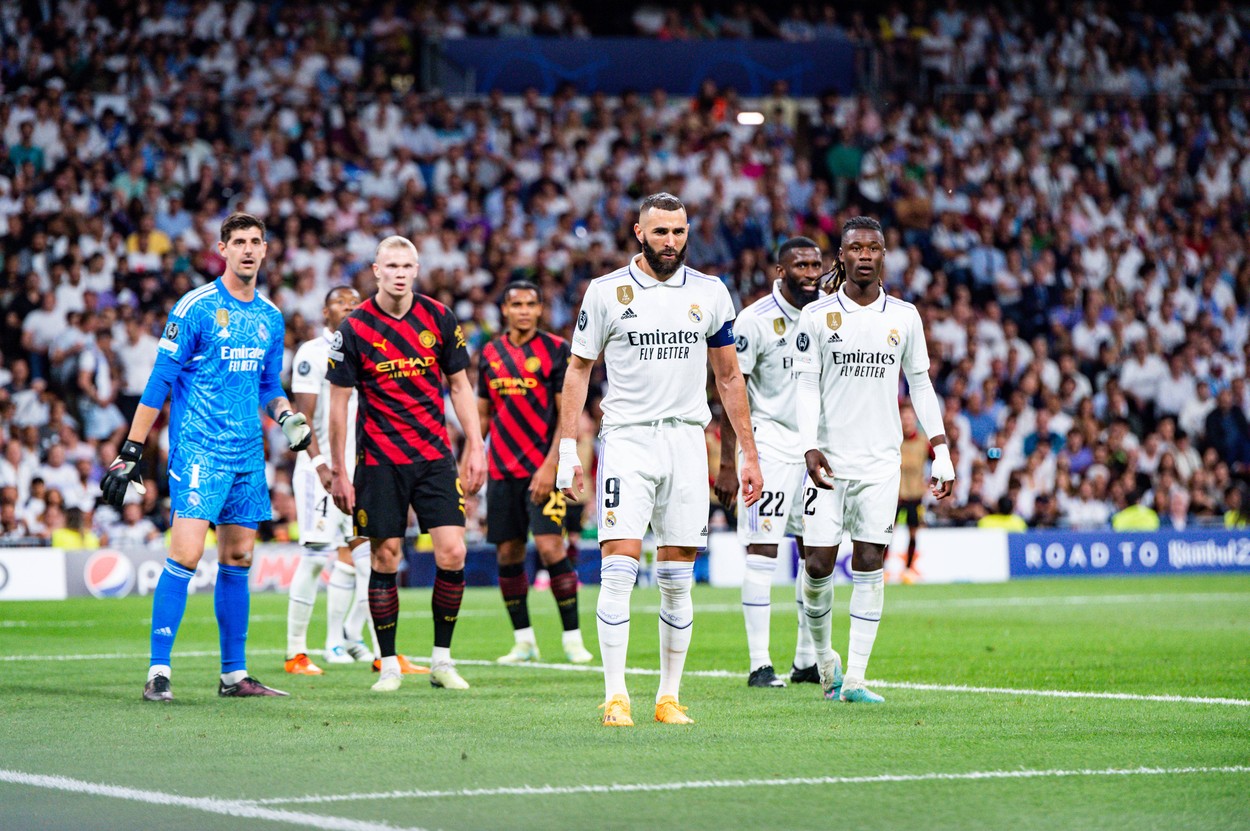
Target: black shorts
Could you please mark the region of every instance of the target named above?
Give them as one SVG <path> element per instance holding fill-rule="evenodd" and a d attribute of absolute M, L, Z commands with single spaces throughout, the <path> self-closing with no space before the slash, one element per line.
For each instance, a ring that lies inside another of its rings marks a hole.
<path fill-rule="evenodd" d="M 568 507 L 566 497 L 558 490 L 553 490 L 541 504 L 533 504 L 529 494 L 530 478 L 490 479 L 487 486 L 487 539 L 492 545 L 516 539 L 525 540 L 531 531 L 536 536 L 561 534 Z"/>
<path fill-rule="evenodd" d="M 899 500 L 898 507 L 898 512 L 905 515 L 904 521 L 908 527 L 918 527 L 920 523 L 920 512 L 921 500 Z"/>
<path fill-rule="evenodd" d="M 382 539 L 404 537 L 407 530 L 408 507 L 414 508 L 422 533 L 441 526 L 465 526 L 465 510 L 464 493 L 455 464 L 450 457 L 403 465 L 360 465 L 355 469 L 354 481 L 356 500 L 353 522 L 357 536 Z"/>

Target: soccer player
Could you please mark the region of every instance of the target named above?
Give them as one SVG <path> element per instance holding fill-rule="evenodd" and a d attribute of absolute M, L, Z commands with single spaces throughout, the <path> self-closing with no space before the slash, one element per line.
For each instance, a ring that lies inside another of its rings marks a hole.
<path fill-rule="evenodd" d="M 605 676 L 604 726 L 633 726 L 625 677 L 632 591 L 638 572 L 643 537 L 649 525 L 658 547 L 655 571 L 660 590 L 660 678 L 654 718 L 669 725 L 693 723 L 679 702 L 680 681 L 691 638 L 693 608 L 690 595 L 696 551 L 706 545 L 708 464 L 703 429 L 711 419 L 705 391 L 709 359 L 721 398 L 739 437 L 742 453 L 742 504 L 747 509 L 759 499 L 762 483 L 743 382 L 734 351 L 732 300 L 721 280 L 683 266 L 689 230 L 685 208 L 677 197 L 659 192 L 643 199 L 634 232 L 643 250 L 625 266 L 589 284 L 577 320 L 563 391 L 557 484 L 574 501 L 584 492 L 584 477 L 576 446 L 577 424 L 587 396 L 590 373 L 599 354 L 604 353 L 609 389 L 601 404 L 603 414 L 596 490 L 602 581 L 597 607 L 599 640 Z"/>
<path fill-rule="evenodd" d="M 806 575 L 804 597 L 825 699 L 879 704 L 885 699 L 864 687 L 864 678 L 883 607 L 883 566 L 885 552 L 893 533 L 899 489 L 902 431 L 898 405 L 899 373 L 905 371 L 915 412 L 935 451 L 930 489 L 936 499 L 950 494 L 955 475 L 944 433 L 940 407 L 928 375 L 929 359 L 921 320 L 915 306 L 886 295 L 881 283 L 885 249 L 880 223 L 862 215 L 844 224 L 831 294 L 808 305 L 800 314 L 793 348 L 798 385 L 798 429 L 809 477 L 818 489 L 811 511 L 805 511 Z M 844 678 L 840 656 L 830 647 L 830 621 L 833 596 L 832 573 L 845 529 L 853 542 L 849 654 Z"/>
<path fill-rule="evenodd" d="M 170 655 L 185 609 L 189 582 L 202 556 L 209 524 L 215 522 L 219 564 L 214 595 L 222 661 L 218 694 L 223 697 L 284 696 L 288 694 L 263 685 L 247 674 L 245 653 L 250 601 L 248 575 L 258 523 L 272 518 L 258 405 L 278 420 L 292 450 L 305 449 L 312 437 L 304 415 L 293 412 L 279 380 L 283 357 L 284 323 L 280 310 L 256 290 L 257 276 L 266 253 L 265 227 L 261 219 L 237 212 L 222 222 L 218 251 L 227 263 L 223 276 L 184 295 L 173 307 L 159 343 L 159 355 L 120 453 L 110 466 L 101 486 L 105 501 L 120 509 L 130 482 L 144 493 L 139 466 L 144 445 L 172 387 L 168 461 L 173 521 L 169 555 L 153 596 L 150 667 L 142 698 L 151 701 L 172 701 Z"/>
<path fill-rule="evenodd" d="M 328 450 L 329 385 L 325 378 L 331 341 L 342 320 L 361 303 L 360 295 L 351 286 L 338 286 L 326 295 L 322 313 L 326 325 L 321 334 L 298 347 L 293 362 L 292 386 L 295 408 L 309 419 L 314 431 L 308 449 L 298 455 L 293 480 L 301 544 L 305 550 L 291 582 L 288 607 L 286 672 L 294 674 L 319 675 L 323 672 L 307 655 L 306 636 L 317 592 L 316 576 L 331 562 L 329 554 L 334 554 L 332 571 L 327 589 L 327 624 L 324 658 L 330 664 L 371 660 L 373 655 L 361 640 L 368 613 L 369 544 L 364 538 L 354 537 L 350 517 L 337 509 L 329 494 L 333 474 L 322 450 Z M 348 434 L 345 456 L 350 469 L 355 467 L 354 435 Z M 356 416 L 356 396 L 353 391 L 348 403 L 348 420 Z"/>
<path fill-rule="evenodd" d="M 776 568 L 779 542 L 787 535 L 795 535 L 802 552 L 803 506 L 815 498 L 815 489 L 806 485 L 804 462 L 798 441 L 791 349 L 800 310 L 818 298 L 823 256 L 816 242 L 806 237 L 791 237 L 777 251 L 776 275 L 771 294 L 742 310 L 735 323 L 737 360 L 746 384 L 761 472 L 768 486 L 752 509 L 737 512 L 738 537 L 746 546 L 746 566 L 741 592 L 750 664 L 750 687 L 780 688 L 786 685 L 775 673 L 769 653 L 772 579 Z M 736 436 L 726 410 L 721 422 L 721 464 L 714 488 L 723 506 L 730 507 L 738 496 L 735 446 Z M 802 605 L 802 571 L 795 583 L 799 617 L 798 639 L 790 678 L 794 681 L 818 681 L 815 656 Z"/>
<path fill-rule="evenodd" d="M 469 686 L 452 664 L 450 646 L 464 590 L 465 528 L 464 497 L 481 489 L 487 470 L 473 388 L 465 372 L 470 363 L 464 336 L 451 309 L 413 290 L 419 269 L 416 247 L 403 236 L 390 236 L 379 242 L 373 266 L 379 292 L 346 317 L 330 342 L 328 380 L 331 385 L 330 436 L 333 478 L 331 492 L 338 509 L 353 516 L 356 534 L 370 538 L 371 550 L 369 605 L 381 655 L 381 676 L 372 689 L 383 693 L 400 689 L 401 668 L 395 647 L 399 602 L 396 580 L 410 507 L 415 510 L 421 530 L 431 535 L 437 568 L 432 599 L 434 641 L 429 680 L 434 687 L 466 690 Z M 443 385 L 449 386 L 451 402 L 466 435 L 464 456 L 459 475 L 444 420 Z M 353 388 L 360 392 L 356 426 L 358 462 L 352 475 L 346 463 L 347 409 Z"/>
<path fill-rule="evenodd" d="M 920 526 L 921 504 L 927 484 L 924 474 L 926 464 L 933 456 L 928 440 L 918 432 L 915 413 L 910 407 L 904 407 L 900 413 L 903 439 L 900 449 L 901 463 L 900 490 L 898 500 L 898 514 L 902 515 L 908 529 L 908 544 L 905 557 L 905 563 L 900 580 L 905 584 L 915 583 L 919 576 L 914 566 L 917 554 L 917 537 Z"/>
<path fill-rule="evenodd" d="M 527 536 L 532 531 L 540 560 L 547 570 L 563 626 L 563 648 L 568 660 L 576 664 L 589 663 L 594 657 L 584 646 L 578 621 L 577 576 L 564 544 L 562 529 L 567 510 L 566 496 L 554 487 L 559 445 L 553 440 L 559 421 L 560 397 L 570 352 L 565 340 L 538 329 L 543 307 L 541 289 L 529 281 L 515 281 L 504 288 L 501 307 L 508 330 L 488 343 L 481 352 L 478 379 L 478 414 L 484 432 L 490 435 L 487 495 L 487 540 L 497 547 L 499 586 L 514 629 L 515 646 L 497 662 L 507 664 L 537 661 L 540 657 L 527 606 L 528 583 L 525 567 Z"/>

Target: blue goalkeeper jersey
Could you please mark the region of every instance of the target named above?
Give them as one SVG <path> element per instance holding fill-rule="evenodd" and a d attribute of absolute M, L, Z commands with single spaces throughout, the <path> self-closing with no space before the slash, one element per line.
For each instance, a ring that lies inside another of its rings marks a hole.
<path fill-rule="evenodd" d="M 217 470 L 245 472 L 264 468 L 263 434 L 259 409 L 284 394 L 280 379 L 284 348 L 284 318 L 276 306 L 258 292 L 250 303 L 233 298 L 219 278 L 182 296 L 172 310 L 159 343 L 158 358 L 141 400 L 143 404 L 159 409 L 172 388 L 169 434 L 170 459 L 192 456 Z"/>

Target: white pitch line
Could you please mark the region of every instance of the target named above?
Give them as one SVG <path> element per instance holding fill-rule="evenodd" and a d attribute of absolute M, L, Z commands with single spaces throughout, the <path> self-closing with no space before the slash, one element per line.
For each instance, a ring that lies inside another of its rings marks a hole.
<path fill-rule="evenodd" d="M 947 685 L 870 679 L 869 684 L 880 687 L 924 691 L 1106 700 L 1133 701 L 1250 707 L 1250 699 L 1215 697 L 1140 694 L 1109 692 L 1005 688 L 959 685 Z M 145 653 L 99 653 L 95 654 L 37 655 L 0 655 L 0 662 L 32 661 L 47 662 L 118 660 L 142 660 L 150 657 Z M 602 674 L 602 666 L 536 662 L 528 662 L 512 666 L 517 669 Z M 745 677 L 746 673 L 726 670 L 687 670 L 682 674 L 687 677 L 738 679 Z M 456 659 L 457 665 L 499 668 L 499 664 L 492 660 Z M 186 658 L 219 657 L 219 651 L 198 651 L 178 652 L 175 657 Z M 659 676 L 659 670 L 648 668 L 626 668 L 626 674 L 640 676 Z M 250 656 L 270 656 L 285 655 L 281 649 L 248 649 Z M 413 660 L 429 663 L 430 657 L 410 655 Z"/>
<path fill-rule="evenodd" d="M 253 801 L 225 800 L 209 797 L 190 797 L 173 794 L 84 781 L 61 776 L 40 775 L 11 770 L 0 769 L 0 782 L 4 782 L 59 791 L 120 799 L 156 805 L 179 807 L 232 817 L 273 821 L 329 831 L 424 831 L 414 827 L 401 829 L 388 823 L 366 821 L 285 810 L 266 808 Z"/>
<path fill-rule="evenodd" d="M 1215 767 L 1075 769 L 974 771 L 957 773 L 891 774 L 839 777 L 807 777 L 764 779 L 701 780 L 681 782 L 642 783 L 615 783 L 600 785 L 556 786 L 526 786 L 449 790 L 417 790 L 258 799 L 256 805 L 283 804 L 314 804 L 387 799 L 429 799 L 504 796 L 545 796 L 595 794 L 608 794 L 758 787 L 903 783 L 939 781 L 973 781 L 1100 776 L 1167 776 L 1187 774 L 1239 774 L 1250 773 L 1248 765 Z"/>

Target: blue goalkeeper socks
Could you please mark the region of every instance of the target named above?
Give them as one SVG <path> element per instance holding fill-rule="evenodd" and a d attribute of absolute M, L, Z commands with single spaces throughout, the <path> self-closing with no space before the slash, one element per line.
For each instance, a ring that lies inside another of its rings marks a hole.
<path fill-rule="evenodd" d="M 172 647 L 185 612 L 189 582 L 195 571 L 188 569 L 172 559 L 167 559 L 153 595 L 153 606 L 151 628 L 150 666 L 169 667 Z"/>
<path fill-rule="evenodd" d="M 215 590 L 215 610 L 219 631 L 223 674 L 246 670 L 245 654 L 250 608 L 250 595 L 248 581 L 249 568 L 224 565 L 219 566 Z"/>

